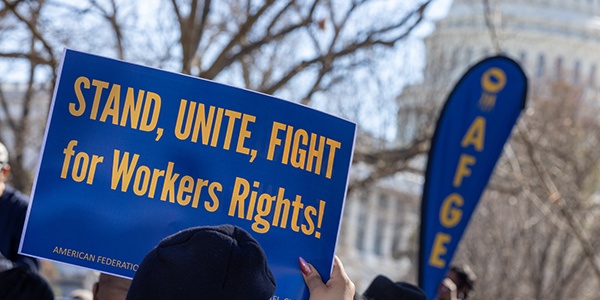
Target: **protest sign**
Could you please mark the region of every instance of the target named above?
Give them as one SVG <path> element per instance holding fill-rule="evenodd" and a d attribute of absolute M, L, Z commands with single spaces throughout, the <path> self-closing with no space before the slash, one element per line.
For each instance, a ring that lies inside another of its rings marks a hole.
<path fill-rule="evenodd" d="M 180 230 L 199 225 L 233 224 L 246 229 L 263 247 L 276 280 L 278 299 L 309 299 L 297 261 L 300 255 L 310 262 L 327 278 L 331 270 L 344 202 L 355 134 L 355 124 L 301 105 L 262 94 L 192 77 L 65 49 L 58 81 L 55 90 L 20 251 L 28 255 L 84 267 L 131 279 L 145 254 L 163 238 Z"/>
<path fill-rule="evenodd" d="M 462 235 L 466 228 L 512 129 L 525 105 L 527 90 L 527 78 L 518 64 L 510 58 L 503 56 L 497 56 L 484 59 L 469 69 L 458 82 L 449 96 L 440 114 L 429 154 L 421 207 L 421 221 L 419 267 L 419 285 L 425 292 L 428 299 L 435 299 L 439 284 L 445 276 Z"/>

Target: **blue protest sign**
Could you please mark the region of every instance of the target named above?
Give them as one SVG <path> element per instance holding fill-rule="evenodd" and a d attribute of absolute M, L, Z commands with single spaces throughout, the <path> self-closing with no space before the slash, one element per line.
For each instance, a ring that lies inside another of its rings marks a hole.
<path fill-rule="evenodd" d="M 131 278 L 145 254 L 167 236 L 186 228 L 202 225 L 233 224 L 246 229 L 263 247 L 277 283 L 276 296 L 280 299 L 309 299 L 297 261 L 301 255 L 327 277 L 331 270 L 345 196 L 354 143 L 355 124 L 301 105 L 262 94 L 180 74 L 172 73 L 66 49 L 55 91 L 20 251 L 25 254 Z"/>
<path fill-rule="evenodd" d="M 466 72 L 454 88 L 440 114 L 430 150 L 424 186 L 421 213 L 420 254 L 419 265 L 419 285 L 425 292 L 428 299 L 435 299 L 438 286 L 445 276 L 459 242 L 482 193 L 485 188 L 508 137 L 525 104 L 527 89 L 527 78 L 517 63 L 505 56 L 496 56 L 482 60 Z"/>

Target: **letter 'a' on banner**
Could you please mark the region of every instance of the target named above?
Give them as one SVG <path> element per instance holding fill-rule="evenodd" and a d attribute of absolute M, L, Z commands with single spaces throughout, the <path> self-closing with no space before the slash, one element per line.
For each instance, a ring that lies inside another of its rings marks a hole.
<path fill-rule="evenodd" d="M 484 59 L 469 69 L 453 89 L 441 112 L 432 141 L 425 178 L 421 210 L 421 221 L 419 267 L 419 285 L 425 292 L 428 299 L 435 299 L 440 282 L 445 278 L 455 251 L 483 191 L 486 186 L 505 143 L 525 104 L 527 91 L 527 79 L 523 71 L 516 62 L 504 56 L 495 56 Z"/>

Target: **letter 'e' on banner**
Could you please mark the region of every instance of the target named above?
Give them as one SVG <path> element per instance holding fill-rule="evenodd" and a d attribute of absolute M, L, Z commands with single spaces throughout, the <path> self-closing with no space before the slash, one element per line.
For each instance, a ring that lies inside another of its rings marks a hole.
<path fill-rule="evenodd" d="M 455 251 L 506 142 L 522 110 L 525 106 L 527 90 L 527 79 L 523 71 L 516 62 L 504 56 L 494 56 L 481 61 L 469 69 L 456 85 L 447 100 L 438 119 L 429 154 L 422 199 L 419 265 L 419 285 L 425 292 L 428 299 L 435 299 L 439 284 L 445 277 Z"/>

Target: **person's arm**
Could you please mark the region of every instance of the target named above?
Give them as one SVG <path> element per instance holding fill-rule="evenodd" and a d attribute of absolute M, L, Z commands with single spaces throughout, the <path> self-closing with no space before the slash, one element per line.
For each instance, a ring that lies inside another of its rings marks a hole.
<path fill-rule="evenodd" d="M 339 258 L 335 255 L 333 270 L 330 278 L 328 282 L 324 284 L 322 277 L 318 272 L 311 264 L 306 262 L 303 258 L 299 257 L 299 264 L 305 281 L 309 289 L 310 296 L 310 300 L 353 300 L 355 292 L 355 285 L 348 277 Z"/>

